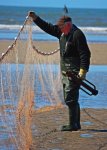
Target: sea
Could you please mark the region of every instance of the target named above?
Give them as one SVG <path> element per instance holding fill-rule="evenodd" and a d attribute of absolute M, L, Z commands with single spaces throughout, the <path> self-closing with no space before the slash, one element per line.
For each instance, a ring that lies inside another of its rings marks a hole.
<path fill-rule="evenodd" d="M 5 39 L 13 40 L 17 35 L 17 34 L 24 22 L 27 16 L 29 11 L 33 11 L 42 18 L 47 21 L 53 24 L 57 24 L 56 23 L 61 16 L 64 15 L 64 9 L 62 8 L 58 8 L 30 7 L 25 7 L 7 6 L 0 6 L 0 40 Z M 107 41 L 107 9 L 88 9 L 72 8 L 68 8 L 68 14 L 72 19 L 74 24 L 78 26 L 83 31 L 86 36 L 88 42 L 101 42 L 106 43 Z M 47 41 L 52 40 L 50 41 L 54 41 L 58 40 L 56 38 L 45 33 L 39 28 L 34 24 L 34 29 L 36 32 L 36 36 L 34 33 L 33 38 L 35 40 L 40 40 Z"/>

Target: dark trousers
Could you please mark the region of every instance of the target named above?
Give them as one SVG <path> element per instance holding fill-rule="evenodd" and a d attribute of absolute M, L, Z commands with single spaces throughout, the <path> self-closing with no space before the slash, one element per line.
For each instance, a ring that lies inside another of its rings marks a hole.
<path fill-rule="evenodd" d="M 78 102 L 79 96 L 79 88 L 81 87 L 71 80 L 68 79 L 68 77 L 63 76 L 62 82 L 63 80 L 63 88 L 64 98 L 65 102 L 69 109 L 69 122 L 70 126 L 77 126 L 77 128 L 80 128 L 80 107 Z"/>
<path fill-rule="evenodd" d="M 63 74 L 63 70 L 64 72 L 69 71 L 75 71 L 78 75 L 78 73 L 80 69 L 80 59 L 77 57 L 68 57 L 70 58 L 61 57 L 61 64 L 62 78 L 63 88 L 64 98 L 65 102 L 69 109 L 69 122 L 70 126 L 79 126 L 77 127 L 73 127 L 76 128 L 80 128 L 80 107 L 78 102 L 79 96 L 79 90 L 80 86 L 76 84 L 75 83 L 74 81 L 70 79 L 66 76 Z"/>

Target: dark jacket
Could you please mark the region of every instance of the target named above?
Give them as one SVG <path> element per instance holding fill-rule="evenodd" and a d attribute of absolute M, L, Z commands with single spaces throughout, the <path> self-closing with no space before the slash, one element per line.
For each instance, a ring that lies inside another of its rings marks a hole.
<path fill-rule="evenodd" d="M 65 58 L 74 57 L 78 58 L 80 61 L 80 68 L 84 69 L 88 71 L 90 63 L 90 51 L 88 46 L 87 43 L 85 36 L 82 31 L 73 24 L 73 27 L 71 31 L 66 37 L 67 46 L 63 57 Z M 38 18 L 34 21 L 36 24 L 38 26 L 44 31 L 49 34 L 58 38 L 60 43 L 60 40 L 62 33 L 60 29 L 57 25 L 54 25 L 45 21 L 39 17 L 36 17 Z"/>

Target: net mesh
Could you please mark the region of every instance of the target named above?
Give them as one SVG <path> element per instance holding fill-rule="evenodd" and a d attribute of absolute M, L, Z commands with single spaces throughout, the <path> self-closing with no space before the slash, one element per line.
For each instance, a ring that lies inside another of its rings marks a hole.
<path fill-rule="evenodd" d="M 33 110 L 41 110 L 46 110 L 58 106 L 62 104 L 62 95 L 60 71 L 59 58 L 59 50 L 51 51 L 39 51 L 36 46 L 32 40 L 32 20 L 29 18 L 27 18 L 24 23 L 15 40 L 11 46 L 9 46 L 5 53 L 4 53 L 0 59 L 0 135 L 2 135 L 0 142 L 0 149 L 22 150 L 23 149 L 28 150 L 31 148 L 33 140 L 32 139 L 32 116 Z"/>

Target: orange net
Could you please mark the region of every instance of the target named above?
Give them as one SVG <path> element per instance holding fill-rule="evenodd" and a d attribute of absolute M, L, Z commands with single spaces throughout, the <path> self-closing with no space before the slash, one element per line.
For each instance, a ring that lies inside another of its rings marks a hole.
<path fill-rule="evenodd" d="M 34 110 L 38 112 L 41 111 L 45 111 L 53 109 L 62 105 L 62 95 L 60 71 L 59 58 L 59 50 L 51 51 L 45 51 L 45 52 L 38 50 L 36 46 L 33 44 L 32 37 L 32 27 L 33 27 L 31 19 L 27 18 L 24 23 L 15 40 L 11 46 L 9 46 L 5 53 L 1 56 L 0 61 L 0 149 L 23 150 L 29 150 L 33 146 L 32 119 L 32 114 Z"/>

